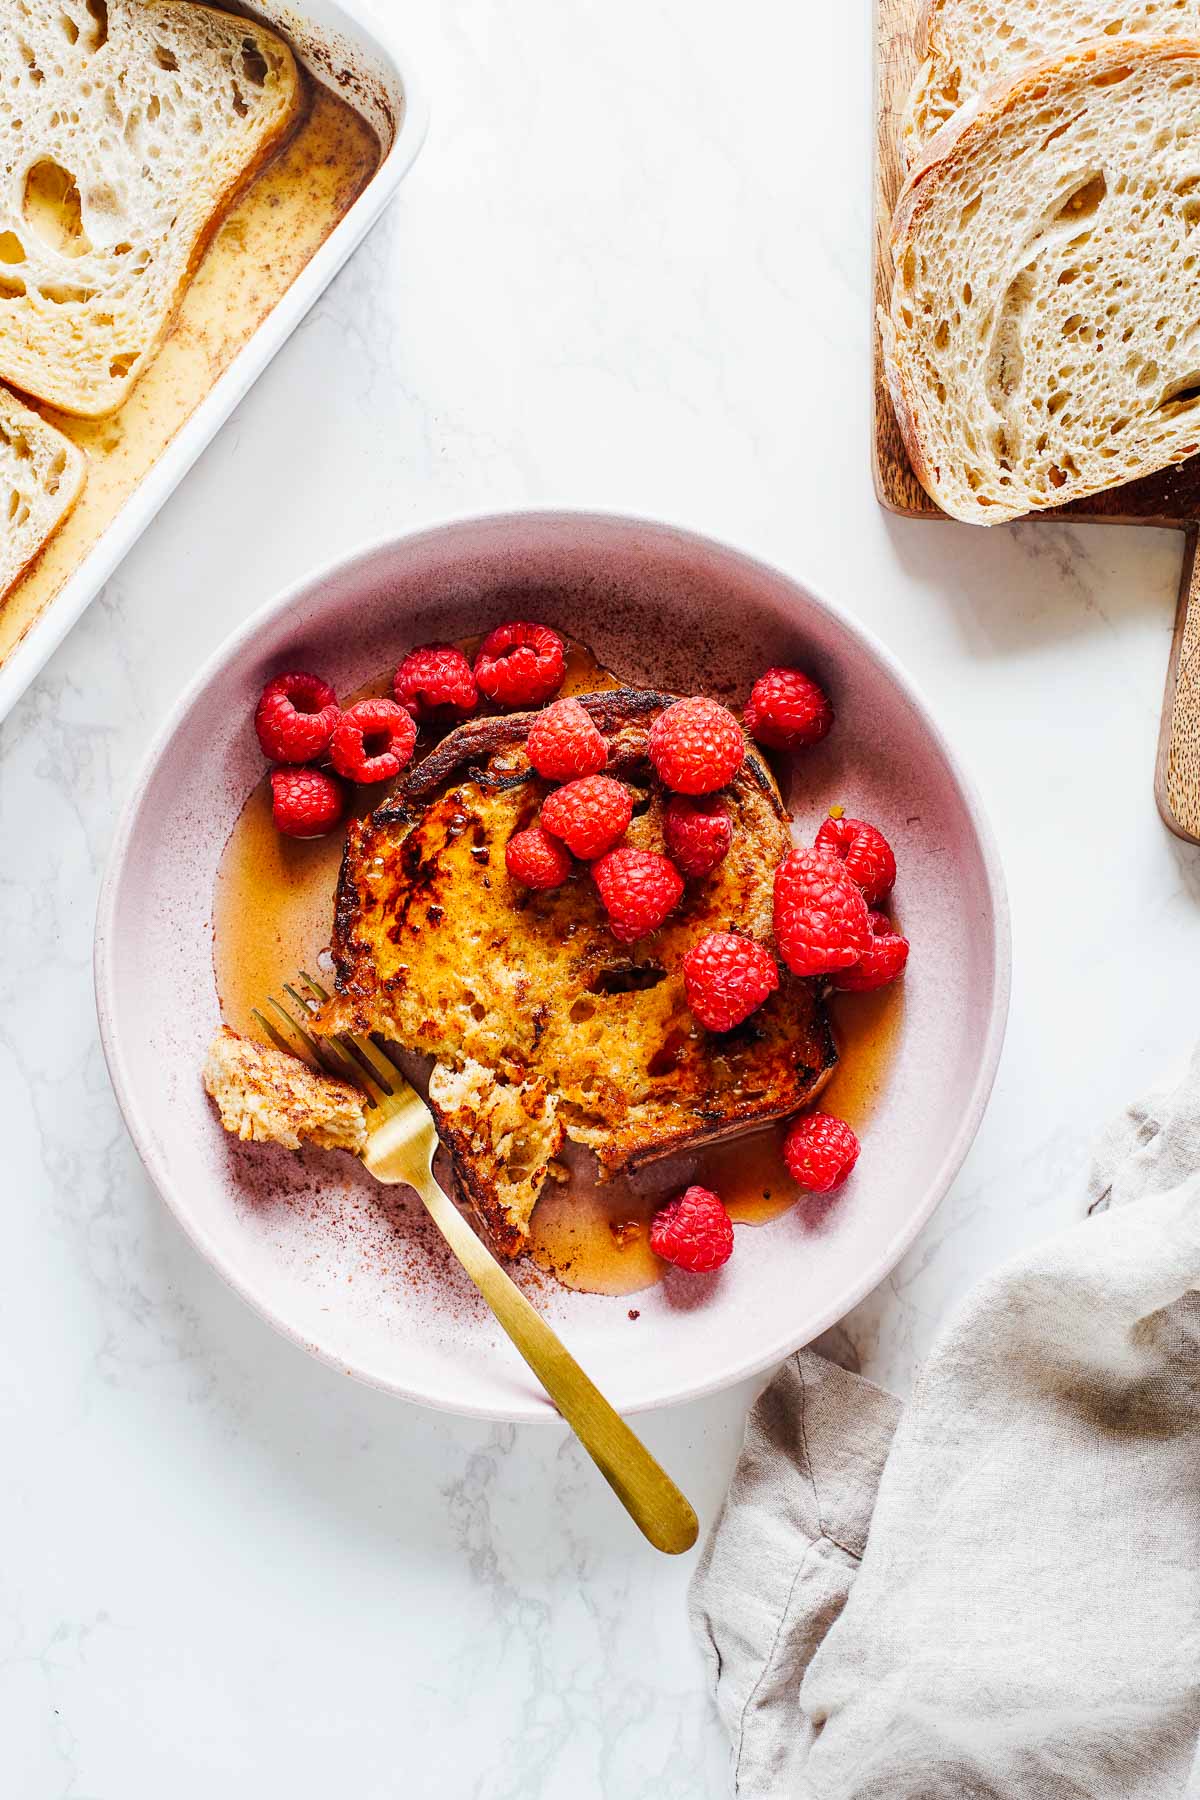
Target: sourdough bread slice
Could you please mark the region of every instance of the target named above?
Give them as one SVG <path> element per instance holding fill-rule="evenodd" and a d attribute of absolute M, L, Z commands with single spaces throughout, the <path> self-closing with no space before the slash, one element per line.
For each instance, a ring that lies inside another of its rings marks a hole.
<path fill-rule="evenodd" d="M 4 389 L 0 387 L 0 599 L 6 594 L 44 547 L 71 510 L 86 480 L 86 458 L 76 445 Z"/>
<path fill-rule="evenodd" d="M 1059 56 L 1088 41 L 1105 37 L 1200 37 L 1200 0 L 924 0 L 917 36 L 917 54 L 922 60 L 901 125 L 901 147 L 907 162 L 912 163 L 935 133 L 965 104 L 989 88 L 1014 77 L 1024 66 Z"/>
<path fill-rule="evenodd" d="M 893 221 L 894 281 L 889 318 L 881 320 L 888 382 L 913 469 L 935 502 L 958 519 L 988 525 L 1122 484 L 1189 457 L 1200 444 L 1200 41 L 1165 39 L 1099 43 L 1035 68 L 963 110 L 935 140 L 903 190 Z"/>
<path fill-rule="evenodd" d="M 95 418 L 118 408 L 164 334 L 192 269 L 231 198 L 277 147 L 299 115 L 302 89 L 294 58 L 280 37 L 256 24 L 187 0 L 8 0 L 0 12 L 0 378 L 68 413 Z"/>

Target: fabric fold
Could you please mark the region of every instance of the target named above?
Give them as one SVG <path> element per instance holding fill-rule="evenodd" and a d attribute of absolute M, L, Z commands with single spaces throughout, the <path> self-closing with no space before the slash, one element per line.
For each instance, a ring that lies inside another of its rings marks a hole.
<path fill-rule="evenodd" d="M 692 1584 L 692 1622 L 706 1655 L 717 1703 L 734 1747 L 735 1791 L 762 1795 L 790 1793 L 807 1755 L 809 1732 L 799 1707 L 799 1683 L 813 1654 L 842 1611 L 864 1550 L 880 1477 L 901 1410 L 895 1397 L 806 1350 L 791 1359 L 758 1402 L 748 1422 L 745 1444 L 728 1498 Z"/>
<path fill-rule="evenodd" d="M 1090 1183 L 1095 1215 L 1024 1253 L 979 1284 L 942 1330 L 907 1406 L 806 1351 L 790 1361 L 756 1404 L 731 1492 L 693 1585 L 693 1615 L 733 1750 L 735 1792 L 768 1800 L 963 1800 L 976 1795 L 1013 1800 L 1161 1800 L 1195 1794 L 1200 1701 L 1200 1252 L 1200 1063 L 1178 1089 L 1130 1108 L 1102 1145 Z"/>

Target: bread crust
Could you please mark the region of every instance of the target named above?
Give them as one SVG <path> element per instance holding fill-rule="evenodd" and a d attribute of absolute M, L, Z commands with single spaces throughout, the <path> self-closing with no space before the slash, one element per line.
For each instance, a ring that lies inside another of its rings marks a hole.
<path fill-rule="evenodd" d="M 6 414 L 15 414 L 18 428 L 27 432 L 35 431 L 55 440 L 55 450 L 63 456 L 64 464 L 59 480 L 59 491 L 64 497 L 57 517 L 15 569 L 0 581 L 0 603 L 35 566 L 70 515 L 86 484 L 88 463 L 86 456 L 81 449 L 15 396 L 0 387 L 0 423 L 4 422 Z"/>
<path fill-rule="evenodd" d="M 888 320 L 889 331 L 883 336 L 884 352 L 884 372 L 890 399 L 911 468 L 916 479 L 933 500 L 940 506 L 941 502 L 937 489 L 937 474 L 926 459 L 921 445 L 915 417 L 909 398 L 906 379 L 890 348 L 895 339 Z"/>
<path fill-rule="evenodd" d="M 454 1124 L 452 1118 L 431 1099 L 429 1103 L 437 1125 L 439 1138 L 449 1157 L 459 1194 L 483 1223 L 489 1243 L 495 1254 L 509 1260 L 517 1258 L 527 1246 L 528 1233 L 499 1200 L 497 1192 L 478 1167 L 469 1135 Z"/>
<path fill-rule="evenodd" d="M 499 751 L 523 744 L 540 713 L 532 711 L 470 720 L 449 733 L 431 753 L 407 772 L 395 798 L 386 804 L 379 816 L 387 816 L 387 806 L 425 800 L 464 769 L 480 770 Z M 574 697 L 612 744 L 609 773 L 645 759 L 645 738 L 633 735 L 633 728 L 643 727 L 680 696 L 657 690 L 618 688 Z M 788 818 L 773 778 L 755 747 L 748 741 L 745 767 L 780 819 Z M 530 768 L 513 771 L 512 784 L 533 779 Z"/>
<path fill-rule="evenodd" d="M 409 769 L 398 791 L 404 801 L 422 801 L 465 768 L 482 768 L 498 751 L 523 744 L 540 713 L 528 711 L 468 720 L 449 733 L 424 760 Z M 575 697 L 601 730 L 610 737 L 657 714 L 677 696 L 654 691 L 621 688 Z M 525 768 L 518 779 L 529 780 L 530 772 Z"/>
<path fill-rule="evenodd" d="M 939 489 L 939 478 L 921 443 L 914 385 L 896 352 L 897 273 L 924 211 L 931 205 L 940 180 L 971 158 L 977 142 L 1034 92 L 1042 84 L 1075 71 L 1100 70 L 1132 62 L 1200 61 L 1200 40 L 1165 36 L 1158 38 L 1105 39 L 1078 47 L 1066 56 L 1057 56 L 1032 64 L 1010 80 L 997 83 L 963 105 L 930 140 L 909 173 L 893 212 L 890 239 L 894 276 L 889 316 L 881 328 L 885 377 L 905 449 L 917 481 L 943 510 L 952 511 Z M 962 521 L 986 527 L 1028 515 L 1028 510 L 1009 514 L 997 506 L 995 518 L 969 516 Z M 1078 498 L 1123 483 L 1097 483 L 1078 490 L 1070 497 Z"/>
<path fill-rule="evenodd" d="M 73 492 L 67 505 L 57 520 L 16 571 L 0 587 L 0 604 L 34 569 L 65 524 L 78 501 L 86 484 L 87 474 L 86 457 L 73 445 L 75 454 L 67 460 L 74 473 Z"/>

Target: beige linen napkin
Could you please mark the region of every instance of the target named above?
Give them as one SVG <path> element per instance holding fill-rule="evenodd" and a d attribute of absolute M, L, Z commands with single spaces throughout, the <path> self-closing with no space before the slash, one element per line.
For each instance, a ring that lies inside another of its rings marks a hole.
<path fill-rule="evenodd" d="M 755 1800 L 1200 1800 L 1200 1263 L 1200 1052 L 1179 1089 L 1130 1108 L 1105 1139 L 1092 1181 L 1094 1215 L 1023 1255 L 979 1285 L 943 1331 L 907 1405 L 806 1350 L 788 1362 L 755 1407 L 730 1493 L 693 1583 L 692 1620 L 707 1654 L 716 1701 L 731 1738 L 734 1792 Z"/>

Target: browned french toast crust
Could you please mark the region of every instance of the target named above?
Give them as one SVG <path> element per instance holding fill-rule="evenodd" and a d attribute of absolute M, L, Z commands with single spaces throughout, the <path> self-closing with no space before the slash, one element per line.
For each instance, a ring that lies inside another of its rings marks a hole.
<path fill-rule="evenodd" d="M 732 1033 L 713 1035 L 698 1025 L 685 1004 L 681 966 L 685 950 L 705 931 L 734 929 L 765 943 L 771 942 L 773 872 L 791 847 L 790 822 L 770 771 L 753 744 L 725 796 L 734 824 L 733 849 L 711 876 L 689 882 L 682 906 L 659 930 L 631 947 L 616 944 L 585 866 L 559 889 L 534 893 L 511 882 L 503 856 L 509 836 L 533 822 L 550 785 L 534 772 L 522 747 L 534 713 L 470 721 L 449 734 L 372 816 L 351 826 L 338 885 L 333 943 L 337 994 L 324 1016 L 325 1029 L 372 1029 L 447 1066 L 480 1063 L 503 1086 L 539 1080 L 556 1096 L 557 1123 L 597 1154 L 603 1172 L 627 1171 L 674 1152 L 738 1135 L 800 1110 L 826 1080 L 837 1056 L 818 988 L 783 971 L 780 988 L 745 1024 Z M 629 843 L 661 850 L 663 794 L 647 758 L 648 726 L 675 697 L 650 690 L 620 689 L 580 698 L 610 742 L 610 766 L 636 793 Z M 484 1167 L 471 1147 L 473 1116 L 440 1120 L 459 1181 L 506 1248 L 520 1248 L 525 1230 L 504 1204 L 498 1167 Z"/>

